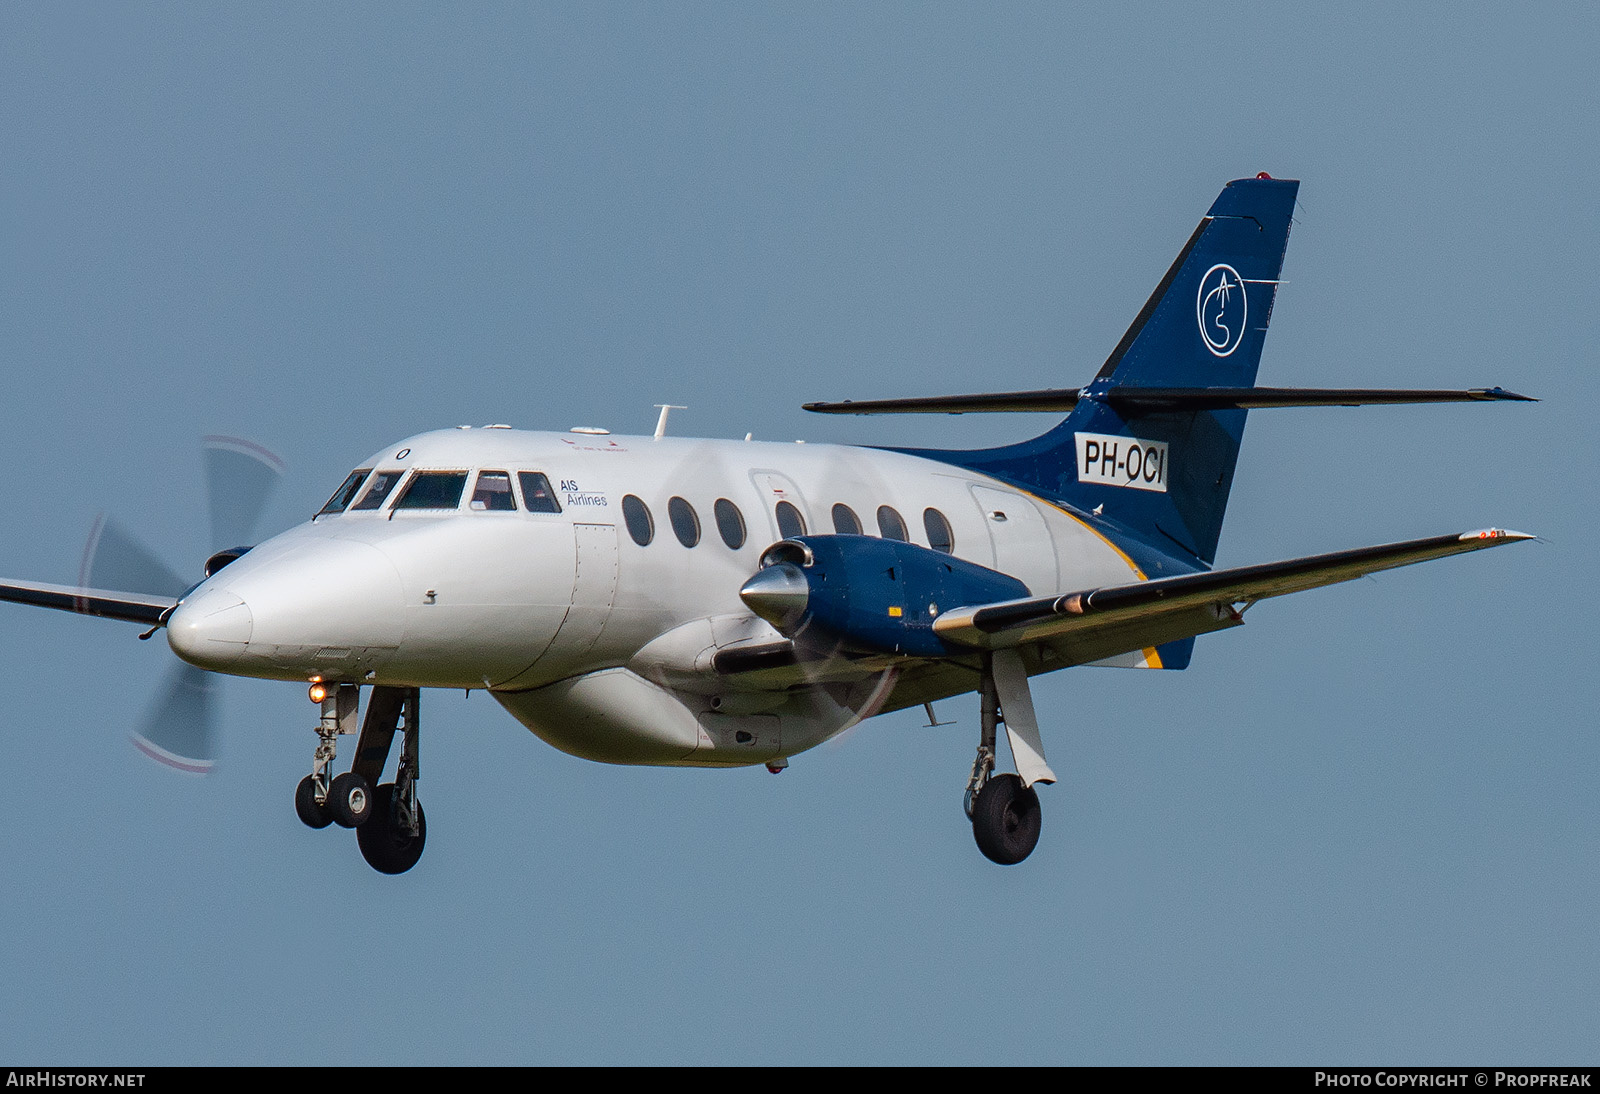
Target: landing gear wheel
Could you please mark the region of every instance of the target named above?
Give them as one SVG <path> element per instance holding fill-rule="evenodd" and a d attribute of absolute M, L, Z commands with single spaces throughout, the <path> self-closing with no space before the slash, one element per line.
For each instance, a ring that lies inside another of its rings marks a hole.
<path fill-rule="evenodd" d="M 426 833 L 425 814 L 419 801 L 416 807 L 417 832 L 413 837 L 402 829 L 395 814 L 394 783 L 384 783 L 375 788 L 371 796 L 372 808 L 370 820 L 357 829 L 357 839 L 363 857 L 376 871 L 392 875 L 406 872 L 418 862 L 424 848 Z"/>
<path fill-rule="evenodd" d="M 334 778 L 330 784 L 327 800 L 327 810 L 333 821 L 344 828 L 361 828 L 372 816 L 373 793 L 365 778 L 352 772 L 347 772 Z"/>
<path fill-rule="evenodd" d="M 326 806 L 317 802 L 315 796 L 316 788 L 314 776 L 308 775 L 298 784 L 295 795 L 295 809 L 300 820 L 312 829 L 322 829 L 333 821 Z"/>
<path fill-rule="evenodd" d="M 1003 865 L 1019 864 L 1034 850 L 1039 838 L 1041 827 L 1041 812 L 1037 794 L 1032 788 L 1024 787 L 1019 775 L 1007 773 L 992 777 L 984 785 L 974 801 L 972 818 L 975 840 L 982 853 L 993 862 Z"/>

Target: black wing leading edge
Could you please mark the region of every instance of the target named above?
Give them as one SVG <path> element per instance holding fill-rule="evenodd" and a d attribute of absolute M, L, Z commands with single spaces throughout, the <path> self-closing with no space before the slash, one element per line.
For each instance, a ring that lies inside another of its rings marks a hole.
<path fill-rule="evenodd" d="M 1237 617 L 1233 606 L 1355 579 L 1387 569 L 1535 538 L 1525 533 L 1486 529 L 1249 566 L 1177 576 L 1046 597 L 957 608 L 943 613 L 933 624 L 935 632 L 948 641 L 972 647 L 995 649 L 1100 630 L 1148 627 L 1167 641 L 1173 615 L 1210 608 Z M 1148 643 L 1130 637 L 1128 648 L 1133 650 Z M 1215 628 L 1203 625 L 1193 634 Z"/>
<path fill-rule="evenodd" d="M 0 600 L 144 624 L 150 626 L 158 625 L 176 604 L 178 598 L 158 595 L 120 592 L 34 582 L 0 581 Z"/>

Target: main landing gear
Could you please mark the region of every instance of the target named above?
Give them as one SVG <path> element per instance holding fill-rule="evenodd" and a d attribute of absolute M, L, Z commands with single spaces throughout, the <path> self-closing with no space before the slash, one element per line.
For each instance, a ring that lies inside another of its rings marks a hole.
<path fill-rule="evenodd" d="M 417 798 L 419 707 L 420 689 L 374 686 L 350 771 L 329 779 L 328 770 L 335 757 L 338 736 L 356 733 L 359 687 L 351 683 L 333 686 L 313 685 L 314 698 L 320 688 L 321 716 L 312 773 L 300 782 L 295 795 L 296 813 L 312 829 L 326 828 L 331 822 L 355 830 L 362 855 L 373 868 L 385 874 L 400 874 L 414 866 L 422 854 L 426 836 L 426 817 Z M 383 773 L 396 731 L 404 735 L 395 782 L 374 785 Z"/>
<path fill-rule="evenodd" d="M 985 655 L 981 685 L 981 736 L 965 796 L 964 809 L 972 823 L 975 840 L 981 852 L 992 861 L 1004 866 L 1022 862 L 1034 850 L 1041 832 L 1041 809 L 1033 783 L 1056 781 L 1044 758 L 1025 668 L 1015 650 L 1004 650 Z M 993 775 L 998 725 L 1004 724 L 1019 773 Z"/>

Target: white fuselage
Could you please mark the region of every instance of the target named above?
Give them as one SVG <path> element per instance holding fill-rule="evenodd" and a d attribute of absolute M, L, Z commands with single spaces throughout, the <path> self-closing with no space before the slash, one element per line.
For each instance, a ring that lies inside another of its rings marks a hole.
<path fill-rule="evenodd" d="M 780 501 L 795 506 L 811 534 L 834 532 L 833 506 L 849 505 L 868 534 L 877 535 L 879 506 L 898 511 L 913 542 L 929 546 L 924 510 L 937 509 L 952 531 L 954 555 L 1019 577 L 1035 595 L 1119 583 L 1141 575 L 1126 556 L 1075 516 L 984 476 L 923 458 L 860 447 L 532 432 L 486 428 L 433 431 L 396 443 L 359 466 L 380 471 L 467 471 L 467 485 L 457 509 L 390 509 L 405 482 L 377 510 L 323 515 L 258 545 L 193 590 L 169 619 L 169 640 L 180 657 L 205 669 L 271 679 L 340 681 L 382 685 L 487 689 L 533 732 L 568 752 L 614 762 L 724 765 L 770 761 L 807 749 L 883 707 L 894 685 L 893 667 L 856 682 L 769 690 L 731 688 L 711 671 L 709 658 L 717 649 L 778 639 L 768 624 L 754 617 L 737 596 L 767 546 L 784 537 L 776 513 Z M 470 501 L 479 471 L 542 472 L 560 501 L 561 512 L 529 512 L 519 491 L 515 511 L 474 510 Z M 623 520 L 626 495 L 642 500 L 654 524 L 653 540 L 639 545 Z M 746 532 L 739 547 L 724 542 L 714 510 L 720 498 L 736 505 Z M 694 547 L 681 542 L 668 511 L 674 496 L 691 505 L 700 532 Z"/>

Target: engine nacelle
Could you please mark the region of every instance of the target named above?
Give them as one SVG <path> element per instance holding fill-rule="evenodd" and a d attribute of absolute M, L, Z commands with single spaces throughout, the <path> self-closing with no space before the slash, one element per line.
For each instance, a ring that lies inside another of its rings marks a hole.
<path fill-rule="evenodd" d="M 1029 597 L 1029 589 L 1014 577 L 915 544 L 860 535 L 814 535 L 780 541 L 763 553 L 760 570 L 739 590 L 743 601 L 787 638 L 807 637 L 861 651 L 926 656 L 942 656 L 957 651 L 934 633 L 931 625 L 940 613 L 956 607 Z"/>

